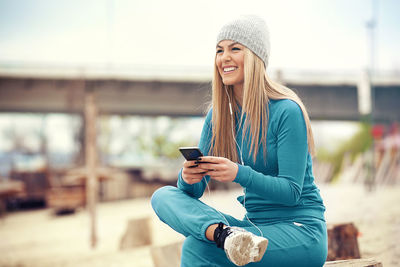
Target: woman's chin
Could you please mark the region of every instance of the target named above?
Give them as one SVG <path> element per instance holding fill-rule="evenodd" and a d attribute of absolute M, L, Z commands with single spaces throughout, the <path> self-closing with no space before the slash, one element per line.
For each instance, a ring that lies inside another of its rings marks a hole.
<path fill-rule="evenodd" d="M 223 84 L 226 86 L 243 86 L 243 82 L 239 83 L 241 82 L 238 82 L 230 80 L 222 80 Z"/>
<path fill-rule="evenodd" d="M 232 80 L 228 79 L 226 79 L 224 80 L 223 78 L 223 84 L 227 86 L 230 85 L 234 85 L 235 84 Z"/>

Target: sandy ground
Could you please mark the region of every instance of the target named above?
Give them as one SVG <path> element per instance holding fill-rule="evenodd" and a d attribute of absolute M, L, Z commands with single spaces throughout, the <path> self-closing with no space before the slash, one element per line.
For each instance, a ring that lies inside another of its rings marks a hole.
<path fill-rule="evenodd" d="M 152 242 L 154 246 L 171 243 L 178 240 L 182 240 L 182 236 L 172 231 L 155 217 L 150 206 L 149 198 L 132 200 L 104 203 L 98 204 L 98 229 L 99 243 L 95 249 L 91 249 L 89 243 L 89 219 L 88 214 L 85 210 L 81 210 L 74 214 L 60 217 L 53 216 L 50 209 L 15 213 L 10 213 L 4 218 L 0 219 L 0 266 L 118 266 L 153 267 L 150 251 L 151 245 L 123 251 L 119 250 L 119 244 L 129 219 L 147 217 L 151 218 L 152 230 Z M 382 261 L 384 266 L 400 266 L 400 186 L 379 188 L 371 192 L 366 191 L 362 185 L 345 185 L 320 185 L 321 193 L 327 208 L 326 217 L 328 223 L 354 222 L 361 233 L 359 240 L 360 249 L 363 257 L 374 257 Z M 203 200 L 211 205 L 240 218 L 245 212 L 235 200 L 240 191 L 235 190 L 227 192 L 212 192 L 211 197 L 206 193 Z"/>

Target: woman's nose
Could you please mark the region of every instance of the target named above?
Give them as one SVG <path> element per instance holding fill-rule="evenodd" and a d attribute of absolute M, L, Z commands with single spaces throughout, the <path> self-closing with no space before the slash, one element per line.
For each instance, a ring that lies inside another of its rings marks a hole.
<path fill-rule="evenodd" d="M 222 61 L 225 62 L 227 62 L 231 60 L 231 56 L 230 56 L 229 52 L 224 52 L 226 53 L 223 53 L 222 57 Z"/>

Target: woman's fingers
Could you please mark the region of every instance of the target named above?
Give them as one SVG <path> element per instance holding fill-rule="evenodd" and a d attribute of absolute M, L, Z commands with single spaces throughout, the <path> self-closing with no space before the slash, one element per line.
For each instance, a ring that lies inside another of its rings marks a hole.
<path fill-rule="evenodd" d="M 194 161 L 185 161 L 182 176 L 187 183 L 192 184 L 200 182 L 204 175 L 209 175 L 213 179 L 223 182 L 229 182 L 233 181 L 236 177 L 238 169 L 237 164 L 233 162 L 228 159 L 221 157 L 208 156 L 204 156 L 199 159 Z"/>
<path fill-rule="evenodd" d="M 222 182 L 227 181 L 231 181 L 230 177 L 229 179 L 229 174 L 228 172 L 214 171 L 210 171 L 205 174 L 208 175 L 209 175 L 211 179 L 217 180 Z"/>
<path fill-rule="evenodd" d="M 213 171 L 218 170 L 216 171 L 221 171 L 225 170 L 227 166 L 224 164 L 207 163 L 199 163 L 199 167 L 206 170 Z"/>
<path fill-rule="evenodd" d="M 184 174 L 190 174 L 188 175 L 195 174 L 193 175 L 198 174 L 203 174 L 207 172 L 209 170 L 204 168 L 203 168 L 199 166 L 195 166 L 197 167 L 192 167 L 184 168 L 183 171 Z"/>
<path fill-rule="evenodd" d="M 210 178 L 218 180 L 216 179 L 218 179 L 223 175 L 219 172 L 214 171 L 210 171 L 205 174 L 211 177 Z"/>
<path fill-rule="evenodd" d="M 224 170 L 226 167 L 226 162 L 228 161 L 230 161 L 225 158 L 221 157 L 208 156 L 204 156 L 199 159 L 196 162 L 201 168 L 209 170 Z"/>
<path fill-rule="evenodd" d="M 190 184 L 194 184 L 200 182 L 203 178 L 207 170 L 199 166 L 196 162 L 197 161 L 185 161 L 183 165 L 182 176 L 183 179 L 186 183 Z"/>
<path fill-rule="evenodd" d="M 186 159 L 183 165 L 183 167 L 189 168 L 193 168 L 198 166 L 197 162 L 195 160 L 191 161 L 186 161 Z"/>
<path fill-rule="evenodd" d="M 204 162 L 216 164 L 225 162 L 227 159 L 222 157 L 208 156 L 203 156 L 196 161 L 200 162 Z"/>
<path fill-rule="evenodd" d="M 233 162 L 226 158 L 209 156 L 205 156 L 198 160 L 199 167 L 200 167 L 209 171 L 205 174 L 210 176 L 210 178 L 223 182 L 229 182 L 233 181 L 236 177 L 238 169 L 237 164 Z"/>

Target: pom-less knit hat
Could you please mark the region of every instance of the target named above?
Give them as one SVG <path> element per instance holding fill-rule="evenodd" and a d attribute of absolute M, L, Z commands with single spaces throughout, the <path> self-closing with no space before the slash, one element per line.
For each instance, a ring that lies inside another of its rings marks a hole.
<path fill-rule="evenodd" d="M 217 44 L 223 40 L 231 40 L 239 43 L 245 46 L 249 49 L 261 59 L 264 63 L 266 68 L 268 66 L 268 62 L 270 51 L 269 32 L 266 24 L 264 20 L 257 16 L 251 15 L 247 15 L 234 20 L 224 25 L 221 29 L 217 37 Z"/>

